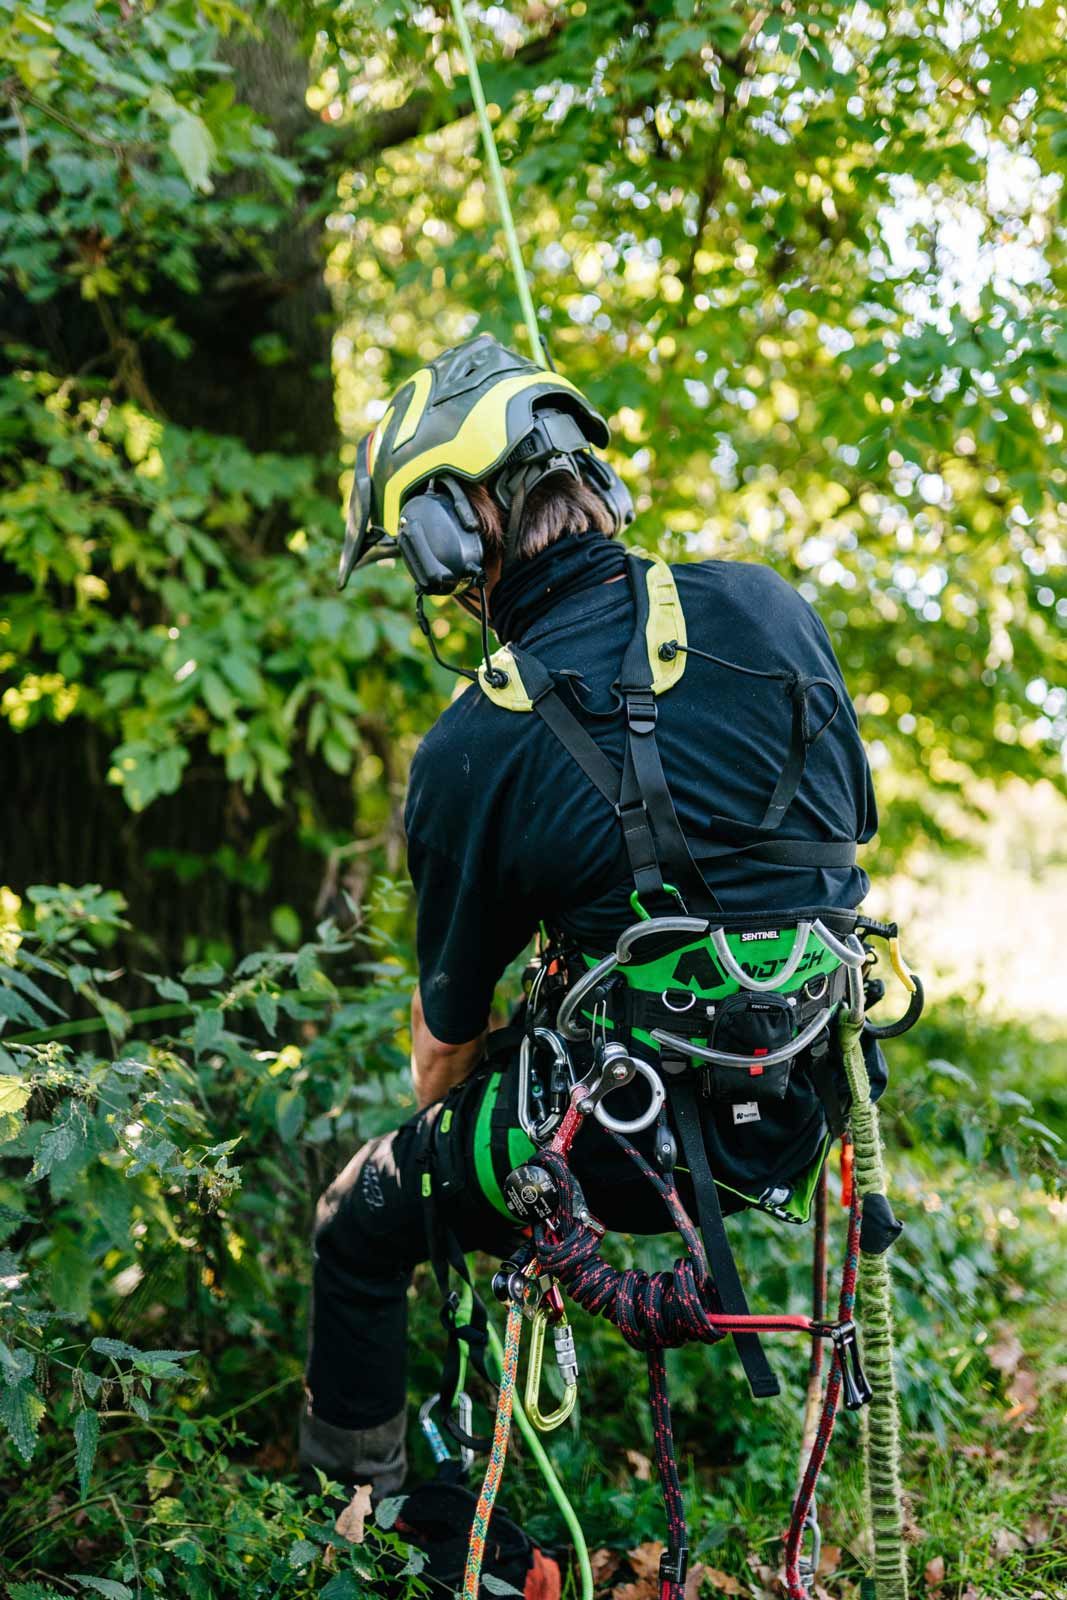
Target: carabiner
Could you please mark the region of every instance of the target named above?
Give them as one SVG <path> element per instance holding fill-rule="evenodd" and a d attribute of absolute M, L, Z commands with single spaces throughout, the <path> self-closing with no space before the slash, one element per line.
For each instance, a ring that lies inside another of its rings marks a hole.
<path fill-rule="evenodd" d="M 800 1555 L 798 1562 L 798 1570 L 801 1584 L 808 1595 L 813 1593 L 821 1555 L 821 1532 L 816 1501 L 813 1493 L 804 1521 L 804 1530 L 809 1534 L 811 1546 L 810 1555 Z"/>
<path fill-rule="evenodd" d="M 524 1407 L 535 1428 L 541 1432 L 548 1432 L 557 1428 L 570 1417 L 574 1409 L 578 1392 L 578 1367 L 572 1331 L 564 1314 L 554 1325 L 554 1338 L 557 1364 L 564 1381 L 564 1396 L 556 1410 L 546 1415 L 540 1408 L 540 1391 L 543 1363 L 545 1332 L 549 1319 L 546 1309 L 541 1308 L 533 1315 L 524 1399 Z"/>
<path fill-rule="evenodd" d="M 432 1414 L 440 1399 L 440 1393 L 435 1393 L 425 1400 L 419 1410 L 419 1422 L 432 1454 L 435 1464 L 439 1465 L 452 1459 L 451 1452 Z M 464 1389 L 455 1398 L 461 1428 L 467 1436 L 471 1435 L 473 1419 L 473 1409 L 470 1397 Z M 460 1462 L 464 1471 L 469 1471 L 474 1464 L 475 1452 L 465 1445 L 460 1448 Z"/>

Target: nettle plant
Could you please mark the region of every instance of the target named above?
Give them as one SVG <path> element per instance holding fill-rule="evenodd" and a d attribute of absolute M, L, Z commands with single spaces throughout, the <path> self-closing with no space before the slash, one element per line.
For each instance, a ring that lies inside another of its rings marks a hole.
<path fill-rule="evenodd" d="M 0 1517 L 0 1568 L 63 1573 L 65 1583 L 113 1596 L 176 1591 L 205 1596 L 231 1592 L 227 1581 L 262 1579 L 270 1593 L 320 1593 L 351 1600 L 387 1561 L 401 1593 L 417 1594 L 419 1562 L 388 1529 L 371 1527 L 358 1548 L 337 1539 L 328 1489 L 305 1503 L 287 1482 L 287 1466 L 226 1484 L 259 1442 L 242 1431 L 241 1414 L 284 1390 L 289 1432 L 303 1343 L 292 1330 L 305 1279 L 309 1204 L 344 1151 L 395 1117 L 401 1059 L 393 1041 L 407 987 L 399 959 L 375 960 L 375 937 L 362 928 L 347 938 L 326 923 L 296 952 L 253 952 L 230 978 L 216 964 L 187 967 L 177 979 L 129 970 L 116 956 L 133 945 L 121 895 L 90 886 L 30 889 L 24 909 L 9 894 L 0 926 L 0 1434 L 0 1478 L 21 1485 Z M 138 979 L 155 989 L 159 1002 L 130 1012 L 107 992 L 129 992 Z M 35 1581 L 13 1585 L 15 1600 L 44 1600 L 55 1591 Z M 79 1563 L 116 1576 L 68 1572 L 71 1545 L 86 1552 Z M 328 973 L 343 962 L 361 987 L 341 990 Z M 375 900 L 387 909 L 390 885 Z"/>

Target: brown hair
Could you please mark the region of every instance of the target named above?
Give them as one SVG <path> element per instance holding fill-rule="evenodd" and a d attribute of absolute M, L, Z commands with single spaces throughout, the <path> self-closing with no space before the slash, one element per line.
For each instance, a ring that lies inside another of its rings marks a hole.
<path fill-rule="evenodd" d="M 568 533 L 581 533 L 591 529 L 612 536 L 613 521 L 601 497 L 586 484 L 566 473 L 553 473 L 534 488 L 527 499 L 522 515 L 517 551 L 518 560 L 530 559 Z M 479 522 L 481 534 L 487 557 L 499 557 L 503 551 L 505 523 L 502 511 L 483 484 L 464 485 Z"/>

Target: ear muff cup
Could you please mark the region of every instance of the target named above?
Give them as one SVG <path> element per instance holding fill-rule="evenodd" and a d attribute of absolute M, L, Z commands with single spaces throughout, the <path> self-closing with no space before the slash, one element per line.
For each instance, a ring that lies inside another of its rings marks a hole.
<path fill-rule="evenodd" d="M 485 582 L 484 553 L 477 518 L 466 494 L 455 479 L 442 477 L 434 480 L 431 491 L 411 497 L 404 505 L 397 541 L 399 552 L 413 578 L 419 594 L 450 595 L 458 589 Z"/>
<path fill-rule="evenodd" d="M 632 497 L 628 488 L 609 463 L 587 451 L 583 451 L 577 457 L 581 479 L 600 496 L 607 506 L 613 520 L 613 533 L 618 534 L 634 520 L 635 512 Z"/>

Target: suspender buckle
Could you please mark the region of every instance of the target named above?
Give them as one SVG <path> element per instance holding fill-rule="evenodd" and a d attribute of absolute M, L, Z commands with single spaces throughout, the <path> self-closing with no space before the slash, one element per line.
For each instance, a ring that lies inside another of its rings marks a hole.
<path fill-rule="evenodd" d="M 648 735 L 654 732 L 658 716 L 658 710 L 653 692 L 649 690 L 630 690 L 625 693 L 625 703 L 628 729 L 633 735 Z"/>

